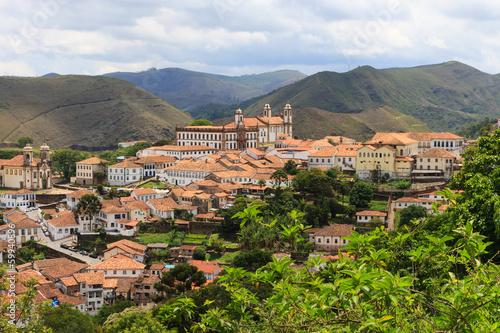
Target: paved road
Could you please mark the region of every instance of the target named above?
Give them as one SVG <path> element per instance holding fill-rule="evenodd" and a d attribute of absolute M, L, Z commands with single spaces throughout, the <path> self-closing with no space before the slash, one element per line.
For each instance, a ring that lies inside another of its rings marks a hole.
<path fill-rule="evenodd" d="M 63 243 L 72 244 L 72 236 L 67 237 L 59 240 L 53 241 L 48 237 L 42 234 L 40 244 L 44 244 L 53 249 L 84 261 L 91 266 L 96 264 L 102 262 L 101 259 L 95 259 L 88 256 L 81 255 L 79 252 L 73 252 L 67 249 L 62 248 L 59 246 Z"/>

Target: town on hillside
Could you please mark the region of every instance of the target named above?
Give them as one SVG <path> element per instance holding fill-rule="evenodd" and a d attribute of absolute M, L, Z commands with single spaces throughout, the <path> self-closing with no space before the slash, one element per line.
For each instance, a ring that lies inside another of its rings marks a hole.
<path fill-rule="evenodd" d="M 1 204 L 3 219 L 0 228 L 0 261 L 8 266 L 8 277 L 14 277 L 16 297 L 20 297 L 34 278 L 36 291 L 35 304 L 57 300 L 83 312 L 95 315 L 104 305 L 111 306 L 119 301 L 132 301 L 134 306 L 149 309 L 171 296 L 215 282 L 225 272 L 225 267 L 240 264 L 243 255 L 259 250 L 269 251 L 269 258 L 288 256 L 299 266 L 316 256 L 338 261 L 353 231 L 365 233 L 378 227 L 388 232 L 408 224 L 406 212 L 415 211 L 423 216 L 442 214 L 448 207 L 447 197 L 441 192 L 452 176 L 461 170 L 465 149 L 477 143 L 451 133 L 377 133 L 368 141 L 358 142 L 346 136 L 327 136 L 319 140 L 299 139 L 293 135 L 293 108 L 287 103 L 278 114 L 266 103 L 260 116 L 246 118 L 239 107 L 234 113 L 234 122 L 220 126 L 209 125 L 177 127 L 173 144 L 153 145 L 145 141 L 120 142 L 120 150 L 141 146 L 133 156 L 121 155 L 109 160 L 98 154 L 64 164 L 57 151 L 51 151 L 47 142 L 35 151 L 29 142 L 15 158 L 0 160 Z M 286 238 L 278 226 L 242 225 L 242 220 L 255 212 L 267 219 L 281 214 L 300 227 L 300 238 Z M 188 280 L 179 277 L 190 269 L 192 274 Z M 303 213 L 298 215 L 291 214 L 295 210 Z"/>

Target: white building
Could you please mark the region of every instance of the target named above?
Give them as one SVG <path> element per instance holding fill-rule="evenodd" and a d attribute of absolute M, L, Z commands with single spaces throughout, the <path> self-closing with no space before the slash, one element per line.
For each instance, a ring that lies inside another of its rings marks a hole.
<path fill-rule="evenodd" d="M 165 181 L 171 184 L 176 185 L 186 185 L 196 181 L 202 181 L 207 176 L 211 173 L 221 171 L 226 171 L 227 169 L 223 166 L 217 163 L 206 161 L 182 161 L 173 166 L 165 169 L 166 173 L 166 177 Z"/>
<path fill-rule="evenodd" d="M 47 228 L 49 232 L 55 240 L 58 240 L 64 238 L 81 231 L 81 227 L 78 223 L 73 212 L 69 211 L 63 211 L 58 213 L 55 218 L 47 221 Z"/>
<path fill-rule="evenodd" d="M 5 241 L 9 241 L 13 238 L 15 241 L 16 245 L 19 245 L 28 241 L 28 240 L 32 240 L 39 241 L 42 233 L 41 226 L 26 216 L 15 216 L 16 221 L 0 226 L 0 240 Z"/>
<path fill-rule="evenodd" d="M 207 155 L 215 154 L 219 150 L 212 147 L 201 145 L 190 145 L 178 146 L 174 145 L 156 146 L 152 147 L 142 150 L 139 157 L 144 157 L 152 154 L 159 155 L 175 157 L 177 160 L 181 160 L 187 157 L 198 158 Z"/>
<path fill-rule="evenodd" d="M 17 207 L 25 212 L 32 209 L 32 208 L 36 208 L 36 194 L 30 190 L 24 189 L 16 191 L 9 191 L 1 194 L 0 197 L 1 203 L 0 208 L 5 209 L 15 208 Z"/>
<path fill-rule="evenodd" d="M 381 220 L 384 224 L 386 223 L 387 213 L 379 211 L 375 211 L 365 210 L 366 211 L 357 212 L 356 215 L 356 220 L 358 224 L 366 224 L 376 217 L 381 219 Z"/>
<path fill-rule="evenodd" d="M 137 164 L 127 161 L 125 161 L 114 165 L 108 166 L 108 185 L 113 186 L 123 186 L 137 182 L 141 180 L 143 175 L 143 170 L 141 166 Z"/>
<path fill-rule="evenodd" d="M 66 200 L 67 208 L 70 210 L 74 210 L 83 196 L 87 194 L 93 195 L 93 192 L 92 192 L 88 190 L 79 190 L 66 194 Z"/>
<path fill-rule="evenodd" d="M 131 196 L 135 198 L 137 200 L 146 202 L 146 201 L 151 199 L 155 199 L 159 197 L 157 192 L 155 189 L 149 188 L 137 188 L 139 189 L 135 189 L 131 192 Z"/>
<path fill-rule="evenodd" d="M 104 303 L 103 292 L 103 288 L 105 280 L 104 272 L 93 272 L 91 273 L 77 273 L 73 275 L 74 278 L 79 285 L 80 293 L 84 294 L 84 296 L 86 303 L 86 310 L 91 314 L 96 314 L 98 310 L 102 307 Z"/>
<path fill-rule="evenodd" d="M 132 278 L 137 277 L 144 272 L 146 265 L 139 262 L 134 259 L 122 254 L 118 254 L 102 262 L 87 268 L 89 272 L 104 272 L 105 278 Z"/>
<path fill-rule="evenodd" d="M 97 184 L 98 180 L 95 173 L 101 173 L 104 177 L 105 171 L 105 167 L 109 162 L 109 161 L 101 159 L 97 157 L 92 157 L 82 161 L 76 162 L 76 183 L 83 185 L 90 185 Z"/>

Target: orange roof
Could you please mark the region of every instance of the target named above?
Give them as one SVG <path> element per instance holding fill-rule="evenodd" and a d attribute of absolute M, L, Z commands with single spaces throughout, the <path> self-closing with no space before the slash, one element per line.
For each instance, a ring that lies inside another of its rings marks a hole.
<path fill-rule="evenodd" d="M 123 161 L 123 162 L 108 166 L 108 168 L 141 168 L 141 166 L 139 165 L 126 160 L 127 161 Z"/>
<path fill-rule="evenodd" d="M 2 193 L 2 195 L 5 194 L 18 195 L 27 194 L 31 194 L 36 193 L 26 189 L 19 189 L 21 190 L 13 191 L 8 191 L 4 193 Z"/>
<path fill-rule="evenodd" d="M 146 202 L 142 201 L 139 200 L 139 201 L 130 202 L 123 205 L 122 208 L 129 210 L 139 210 L 146 211 L 150 210 L 150 208 L 147 204 Z"/>
<path fill-rule="evenodd" d="M 131 192 L 137 196 L 144 195 L 154 194 L 158 193 L 153 189 L 151 188 L 137 188 L 139 189 L 135 189 Z"/>
<path fill-rule="evenodd" d="M 194 260 L 194 259 L 190 261 L 190 265 L 198 268 L 198 270 L 208 274 L 215 274 L 220 268 L 219 264 L 217 262 L 213 262 L 200 260 Z"/>
<path fill-rule="evenodd" d="M 357 211 L 356 216 L 375 216 L 386 217 L 387 215 L 387 213 L 379 211 L 367 210 L 359 212 L 358 213 Z"/>
<path fill-rule="evenodd" d="M 380 144 L 387 145 L 392 145 L 403 146 L 419 142 L 414 139 L 410 138 L 404 133 L 387 133 L 377 132 L 371 140 L 364 143 L 370 145 L 376 145 Z"/>
<path fill-rule="evenodd" d="M 340 237 L 351 236 L 351 231 L 356 229 L 353 225 L 343 224 L 335 224 L 322 228 L 315 233 L 313 234 L 316 236 L 333 236 Z"/>
<path fill-rule="evenodd" d="M 174 157 L 166 155 L 154 154 L 149 154 L 134 161 L 134 163 L 139 164 L 147 164 L 160 163 L 164 163 L 175 162 L 177 159 Z"/>
<path fill-rule="evenodd" d="M 128 247 L 137 251 L 143 252 L 143 253 L 147 250 L 147 246 L 125 239 L 124 239 L 111 243 L 107 244 L 107 248 L 109 249 L 117 245 L 122 245 Z"/>
<path fill-rule="evenodd" d="M 76 226 L 80 225 L 76 221 L 74 213 L 70 211 L 64 211 L 59 213 L 58 212 L 59 216 L 48 221 L 47 223 L 50 224 L 55 227 Z"/>
<path fill-rule="evenodd" d="M 125 209 L 112 205 L 105 207 L 101 209 L 101 213 L 102 212 L 106 214 L 118 214 L 127 213 L 127 209 L 126 211 Z"/>
<path fill-rule="evenodd" d="M 137 270 L 144 269 L 145 265 L 139 262 L 134 259 L 129 257 L 122 254 L 118 254 L 102 262 L 87 268 L 89 270 Z"/>
<path fill-rule="evenodd" d="M 416 157 L 419 158 L 454 158 L 457 156 L 456 155 L 444 149 L 440 148 L 432 148 L 423 153 L 417 155 Z"/>
<path fill-rule="evenodd" d="M 85 189 L 81 189 L 70 193 L 67 193 L 66 196 L 72 198 L 77 199 L 81 199 L 84 195 L 88 194 L 92 194 L 93 196 L 93 192 L 90 191 Z"/>
<path fill-rule="evenodd" d="M 101 163 L 109 163 L 109 161 L 102 159 L 101 159 L 97 157 L 92 157 L 87 159 L 86 159 L 82 161 L 76 162 L 76 164 L 80 164 L 97 165 Z"/>
<path fill-rule="evenodd" d="M 14 229 L 39 228 L 41 228 L 41 226 L 34 221 L 29 218 L 25 216 L 24 218 L 18 221 L 16 221 L 0 226 L 0 230 L 11 229 L 12 229 L 11 225 L 14 225 Z"/>
<path fill-rule="evenodd" d="M 88 285 L 104 285 L 105 281 L 105 273 L 103 272 L 91 272 L 87 273 L 77 273 L 73 275 L 75 280 L 79 283 L 85 282 Z"/>
<path fill-rule="evenodd" d="M 434 200 L 423 198 L 418 199 L 420 198 L 406 197 L 401 198 L 394 201 L 396 202 L 400 202 L 415 203 L 433 203 L 434 201 Z"/>
<path fill-rule="evenodd" d="M 322 149 L 310 154 L 309 157 L 333 157 L 337 151 L 338 150 L 337 147 L 329 147 Z"/>

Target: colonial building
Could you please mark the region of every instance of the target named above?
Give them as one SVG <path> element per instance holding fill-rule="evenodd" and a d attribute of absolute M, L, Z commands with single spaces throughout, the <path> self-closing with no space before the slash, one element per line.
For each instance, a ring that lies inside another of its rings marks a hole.
<path fill-rule="evenodd" d="M 141 166 L 137 164 L 127 161 L 125 161 L 114 165 L 108 166 L 108 177 L 107 181 L 109 185 L 114 186 L 123 186 L 137 182 L 142 179 L 143 175 L 143 170 Z"/>
<path fill-rule="evenodd" d="M 19 155 L 9 160 L 2 160 L 1 167 L 2 168 L 1 181 L 2 187 L 36 190 L 50 188 L 52 187 L 52 176 L 51 169 L 52 163 L 50 159 L 50 148 L 44 143 L 40 148 L 40 158 L 33 158 L 33 148 L 28 144 L 23 150 L 23 156 Z"/>
<path fill-rule="evenodd" d="M 5 209 L 14 208 L 18 207 L 25 212 L 32 209 L 36 207 L 36 194 L 30 190 L 24 189 L 16 191 L 9 191 L 1 194 L 0 197 L 1 201 L 0 208 Z"/>
<path fill-rule="evenodd" d="M 76 183 L 83 185 L 94 185 L 105 180 L 106 168 L 109 161 L 104 160 L 96 157 L 92 157 L 82 161 L 76 162 Z"/>
<path fill-rule="evenodd" d="M 412 175 L 415 180 L 440 180 L 444 179 L 446 180 L 450 179 L 453 174 L 453 168 L 456 155 L 442 148 L 432 148 L 416 156 L 416 168 L 413 170 Z"/>
<path fill-rule="evenodd" d="M 292 109 L 289 103 L 277 117 L 272 117 L 272 110 L 269 104 L 265 104 L 262 117 L 245 118 L 242 110 L 239 107 L 234 113 L 234 122 L 223 126 L 189 126 L 176 128 L 176 141 L 178 146 L 183 146 L 202 145 L 211 147 L 222 150 L 233 149 L 257 148 L 260 144 L 273 143 L 278 140 L 280 135 L 285 134 L 292 136 Z"/>

